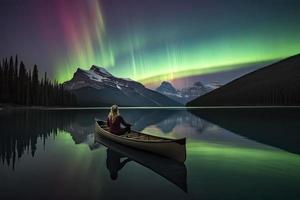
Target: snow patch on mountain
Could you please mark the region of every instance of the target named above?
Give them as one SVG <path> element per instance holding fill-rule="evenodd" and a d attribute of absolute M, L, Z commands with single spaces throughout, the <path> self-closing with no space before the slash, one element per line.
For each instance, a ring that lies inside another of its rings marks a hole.
<path fill-rule="evenodd" d="M 93 71 L 89 70 L 84 70 L 87 76 L 92 80 L 100 82 L 104 82 L 102 81 L 108 78 L 102 76 L 98 74 Z"/>
<path fill-rule="evenodd" d="M 92 68 L 91 66 L 90 71 L 93 71 L 97 73 L 97 72 L 102 74 L 103 75 L 104 74 L 108 76 L 114 76 L 112 74 L 108 72 L 105 68 L 94 65 L 92 65 Z"/>

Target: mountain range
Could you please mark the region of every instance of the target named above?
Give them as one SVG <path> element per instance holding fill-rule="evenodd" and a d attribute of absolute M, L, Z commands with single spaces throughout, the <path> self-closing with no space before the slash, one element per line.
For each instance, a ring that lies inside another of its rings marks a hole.
<path fill-rule="evenodd" d="M 63 84 L 65 89 L 72 92 L 76 97 L 78 106 L 111 106 L 112 104 L 116 104 L 120 106 L 180 106 L 179 103 L 155 91 L 151 90 L 147 88 L 142 84 L 138 82 L 128 79 L 119 78 L 114 76 L 105 69 L 104 68 L 93 65 L 89 70 L 85 70 L 78 68 L 74 74 L 71 80 L 67 81 Z"/>
<path fill-rule="evenodd" d="M 187 106 L 240 106 L 281 105 L 300 105 L 300 54 L 298 54 L 262 68 L 247 74 L 217 89 L 195 99 L 188 103 Z"/>
<path fill-rule="evenodd" d="M 174 88 L 174 87 L 170 82 L 164 81 L 163 81 L 159 87 L 155 89 L 158 92 L 180 103 L 184 105 L 188 102 L 194 99 L 211 91 L 219 87 L 219 84 L 215 83 L 210 84 L 206 85 L 202 84 L 200 81 L 196 82 L 190 87 L 183 88 L 179 90 L 179 89 Z"/>

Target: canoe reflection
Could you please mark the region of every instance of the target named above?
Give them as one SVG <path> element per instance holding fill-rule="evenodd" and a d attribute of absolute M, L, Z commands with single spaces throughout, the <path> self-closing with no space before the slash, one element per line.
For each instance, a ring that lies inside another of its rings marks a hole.
<path fill-rule="evenodd" d="M 107 155 L 106 164 L 110 174 L 112 180 L 116 180 L 118 176 L 118 173 L 128 162 L 133 161 L 155 172 L 177 186 L 185 192 L 187 192 L 187 171 L 186 167 L 184 163 L 180 163 L 171 159 L 170 159 L 146 152 L 125 146 L 114 142 L 102 137 L 98 134 L 94 134 L 95 142 L 100 143 L 107 147 Z"/>
<path fill-rule="evenodd" d="M 118 176 L 118 171 L 119 171 L 124 167 L 126 163 L 130 161 L 130 159 L 126 159 L 121 162 L 121 159 L 125 157 L 123 155 L 118 153 L 113 150 L 108 148 L 107 151 L 107 155 L 106 164 L 107 168 L 110 172 L 110 176 L 112 180 L 116 180 Z"/>

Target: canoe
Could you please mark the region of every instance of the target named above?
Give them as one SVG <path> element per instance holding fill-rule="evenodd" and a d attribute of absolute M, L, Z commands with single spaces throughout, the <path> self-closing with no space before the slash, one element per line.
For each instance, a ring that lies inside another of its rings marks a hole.
<path fill-rule="evenodd" d="M 117 143 L 106 138 L 95 132 L 95 142 L 99 143 L 105 146 L 112 151 L 116 152 L 124 157 L 126 157 L 135 162 L 151 170 L 172 183 L 177 186 L 185 192 L 187 193 L 187 170 L 185 164 L 159 155 L 144 151 Z"/>
<path fill-rule="evenodd" d="M 131 132 L 123 135 L 116 135 L 109 132 L 107 126 L 105 122 L 96 120 L 95 125 L 95 133 L 96 133 L 106 138 L 118 143 L 138 149 L 142 150 L 156 154 L 173 159 L 179 162 L 184 162 L 186 159 L 186 138 L 176 139 L 162 137 L 150 135 L 132 130 Z"/>

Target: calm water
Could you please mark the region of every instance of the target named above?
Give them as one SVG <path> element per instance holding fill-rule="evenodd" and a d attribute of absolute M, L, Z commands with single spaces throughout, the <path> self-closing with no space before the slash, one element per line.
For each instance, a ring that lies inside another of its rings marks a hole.
<path fill-rule="evenodd" d="M 300 137 L 299 133 L 300 123 L 300 109 L 226 109 L 196 110 L 188 111 L 184 109 L 131 109 L 121 110 L 121 114 L 132 124 L 134 129 L 148 133 L 172 137 L 187 137 L 187 159 L 185 164 L 181 164 L 108 142 L 109 149 L 103 145 L 94 142 L 94 118 L 104 119 L 107 114 L 108 110 L 100 110 L 12 111 L 0 111 L 0 155 L 1 159 L 0 168 L 0 199 L 71 199 L 87 197 L 91 199 L 243 199 L 299 199 L 300 193 Z"/>

